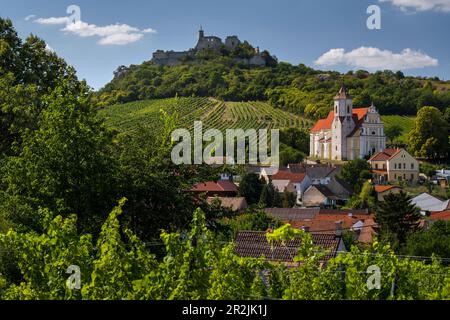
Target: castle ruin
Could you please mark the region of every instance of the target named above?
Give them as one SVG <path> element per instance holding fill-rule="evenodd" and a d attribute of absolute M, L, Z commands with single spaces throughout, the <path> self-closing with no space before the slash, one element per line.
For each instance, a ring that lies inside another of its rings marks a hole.
<path fill-rule="evenodd" d="M 195 48 L 185 51 L 180 52 L 159 50 L 153 53 L 153 57 L 152 61 L 156 64 L 164 66 L 175 66 L 187 61 L 195 59 L 196 53 L 202 50 L 210 50 L 219 51 L 223 48 L 227 49 L 231 51 L 241 44 L 241 42 L 237 36 L 228 36 L 223 43 L 222 39 L 216 36 L 205 36 L 204 30 L 200 27 L 198 41 Z M 254 57 L 248 58 L 234 58 L 235 63 L 240 63 L 252 66 L 266 66 L 267 62 L 263 55 L 259 52 L 259 48 L 256 48 Z"/>

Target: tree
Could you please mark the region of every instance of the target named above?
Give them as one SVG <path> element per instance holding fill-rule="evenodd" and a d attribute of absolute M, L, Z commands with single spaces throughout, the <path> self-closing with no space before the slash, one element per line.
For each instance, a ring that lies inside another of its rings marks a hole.
<path fill-rule="evenodd" d="M 376 207 L 376 196 L 375 191 L 371 182 L 369 180 L 365 182 L 359 195 L 354 195 L 346 206 L 347 207 L 351 209 L 365 209 L 374 210 Z"/>
<path fill-rule="evenodd" d="M 370 172 L 371 170 L 370 164 L 366 161 L 362 159 L 356 159 L 349 161 L 343 165 L 341 170 L 340 177 L 342 179 L 350 185 L 353 186 L 354 193 L 359 193 L 361 190 L 363 184 L 366 180 L 371 178 L 372 176 Z"/>
<path fill-rule="evenodd" d="M 256 204 L 259 202 L 264 185 L 264 182 L 256 174 L 250 173 L 246 173 L 242 176 L 242 180 L 239 184 L 239 194 L 241 197 L 245 197 L 249 205 Z"/>
<path fill-rule="evenodd" d="M 384 197 L 384 202 L 380 203 L 375 216 L 375 220 L 379 226 L 381 234 L 388 234 L 389 237 L 394 236 L 399 242 L 399 246 L 404 244 L 409 233 L 419 230 L 419 224 L 421 217 L 420 210 L 415 205 L 411 203 L 411 197 L 404 192 L 402 190 L 399 194 L 390 193 Z"/>
<path fill-rule="evenodd" d="M 418 112 L 414 128 L 408 135 L 408 145 L 411 152 L 414 156 L 427 158 L 435 160 L 447 155 L 448 143 L 448 135 L 449 125 L 445 120 L 441 112 L 436 107 L 423 107 Z"/>
<path fill-rule="evenodd" d="M 403 253 L 407 255 L 420 256 L 430 256 L 434 255 L 441 258 L 450 257 L 450 246 L 448 245 L 450 242 L 450 221 L 437 221 L 432 224 L 430 228 L 425 230 L 410 234 L 407 239 Z"/>
<path fill-rule="evenodd" d="M 280 201 L 279 194 L 277 198 L 276 199 L 276 195 L 278 192 L 274 186 L 271 181 L 267 184 L 265 184 L 262 190 L 261 195 L 259 202 L 259 206 L 264 208 L 267 207 L 273 207 L 277 205 L 280 206 Z"/>
<path fill-rule="evenodd" d="M 386 127 L 385 132 L 386 136 L 389 140 L 391 144 L 393 144 L 395 139 L 401 136 L 403 132 L 403 128 L 399 125 L 398 124 L 394 124 L 390 126 L 388 126 Z"/>
<path fill-rule="evenodd" d="M 84 230 L 92 230 L 102 222 L 102 212 L 106 212 L 114 200 L 112 174 L 116 164 L 110 156 L 110 137 L 102 123 L 96 116 L 95 111 L 90 102 L 90 96 L 86 87 L 79 94 L 73 91 L 70 82 L 64 80 L 49 94 L 42 98 L 44 108 L 39 118 L 37 130 L 24 132 L 22 147 L 17 149 L 18 156 L 12 156 L 7 159 L 3 182 L 6 187 L 3 202 L 0 207 L 2 215 L 13 224 L 41 231 L 42 219 L 37 214 L 40 207 L 65 216 L 77 212 L 80 225 Z"/>

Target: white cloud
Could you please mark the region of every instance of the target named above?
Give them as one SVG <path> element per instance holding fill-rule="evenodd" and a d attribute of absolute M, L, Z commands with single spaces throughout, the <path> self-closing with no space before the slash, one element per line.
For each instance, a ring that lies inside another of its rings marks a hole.
<path fill-rule="evenodd" d="M 27 21 L 31 21 L 30 20 L 35 18 L 37 16 L 35 15 L 29 15 L 23 20 Z"/>
<path fill-rule="evenodd" d="M 141 30 L 138 28 L 130 26 L 126 24 L 115 24 L 103 26 L 99 26 L 81 21 L 72 22 L 69 17 L 52 17 L 48 18 L 40 18 L 33 21 L 37 23 L 45 25 L 66 25 L 61 31 L 83 37 L 100 37 L 99 44 L 104 45 L 124 45 L 141 40 L 144 36 L 144 34 L 151 33 L 156 33 L 156 30 L 149 28 Z"/>
<path fill-rule="evenodd" d="M 445 12 L 450 12 L 450 0 L 378 0 L 381 2 L 389 2 L 396 6 L 405 11 L 409 10 L 422 11 L 429 11 L 431 10 Z"/>
<path fill-rule="evenodd" d="M 46 25 L 60 25 L 67 24 L 70 22 L 70 18 L 68 17 L 52 17 L 48 18 L 39 18 L 33 21 L 39 24 Z"/>
<path fill-rule="evenodd" d="M 420 68 L 432 66 L 438 66 L 438 60 L 431 57 L 424 53 L 410 49 L 405 49 L 398 53 L 394 53 L 388 50 L 383 50 L 371 47 L 360 47 L 360 48 L 347 52 L 342 48 L 336 49 L 331 49 L 316 60 L 315 64 L 322 66 L 333 66 L 343 64 L 354 67 L 361 68 L 379 70 L 383 70 L 387 69 L 392 70 L 403 70 Z"/>

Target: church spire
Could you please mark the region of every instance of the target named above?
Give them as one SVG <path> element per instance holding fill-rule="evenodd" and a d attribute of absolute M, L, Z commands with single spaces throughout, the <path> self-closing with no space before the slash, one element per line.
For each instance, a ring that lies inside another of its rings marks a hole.
<path fill-rule="evenodd" d="M 351 99 L 351 97 L 347 90 L 347 89 L 344 83 L 342 83 L 341 87 L 337 95 L 335 96 L 335 100 Z"/>

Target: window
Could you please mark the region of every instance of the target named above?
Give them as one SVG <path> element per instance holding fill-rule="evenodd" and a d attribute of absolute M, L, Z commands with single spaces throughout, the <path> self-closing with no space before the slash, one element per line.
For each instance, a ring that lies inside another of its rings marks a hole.
<path fill-rule="evenodd" d="M 397 169 L 397 164 L 394 164 L 394 168 Z"/>
<path fill-rule="evenodd" d="M 347 112 L 349 115 L 350 111 L 350 106 L 347 106 Z"/>
<path fill-rule="evenodd" d="M 403 164 L 403 169 L 407 170 L 406 169 L 406 163 Z"/>
<path fill-rule="evenodd" d="M 411 167 L 411 169 L 414 170 L 414 164 L 412 162 Z"/>
<path fill-rule="evenodd" d="M 375 164 L 375 169 L 378 169 L 378 164 Z"/>
<path fill-rule="evenodd" d="M 411 174 L 411 180 L 414 180 L 414 174 Z"/>

